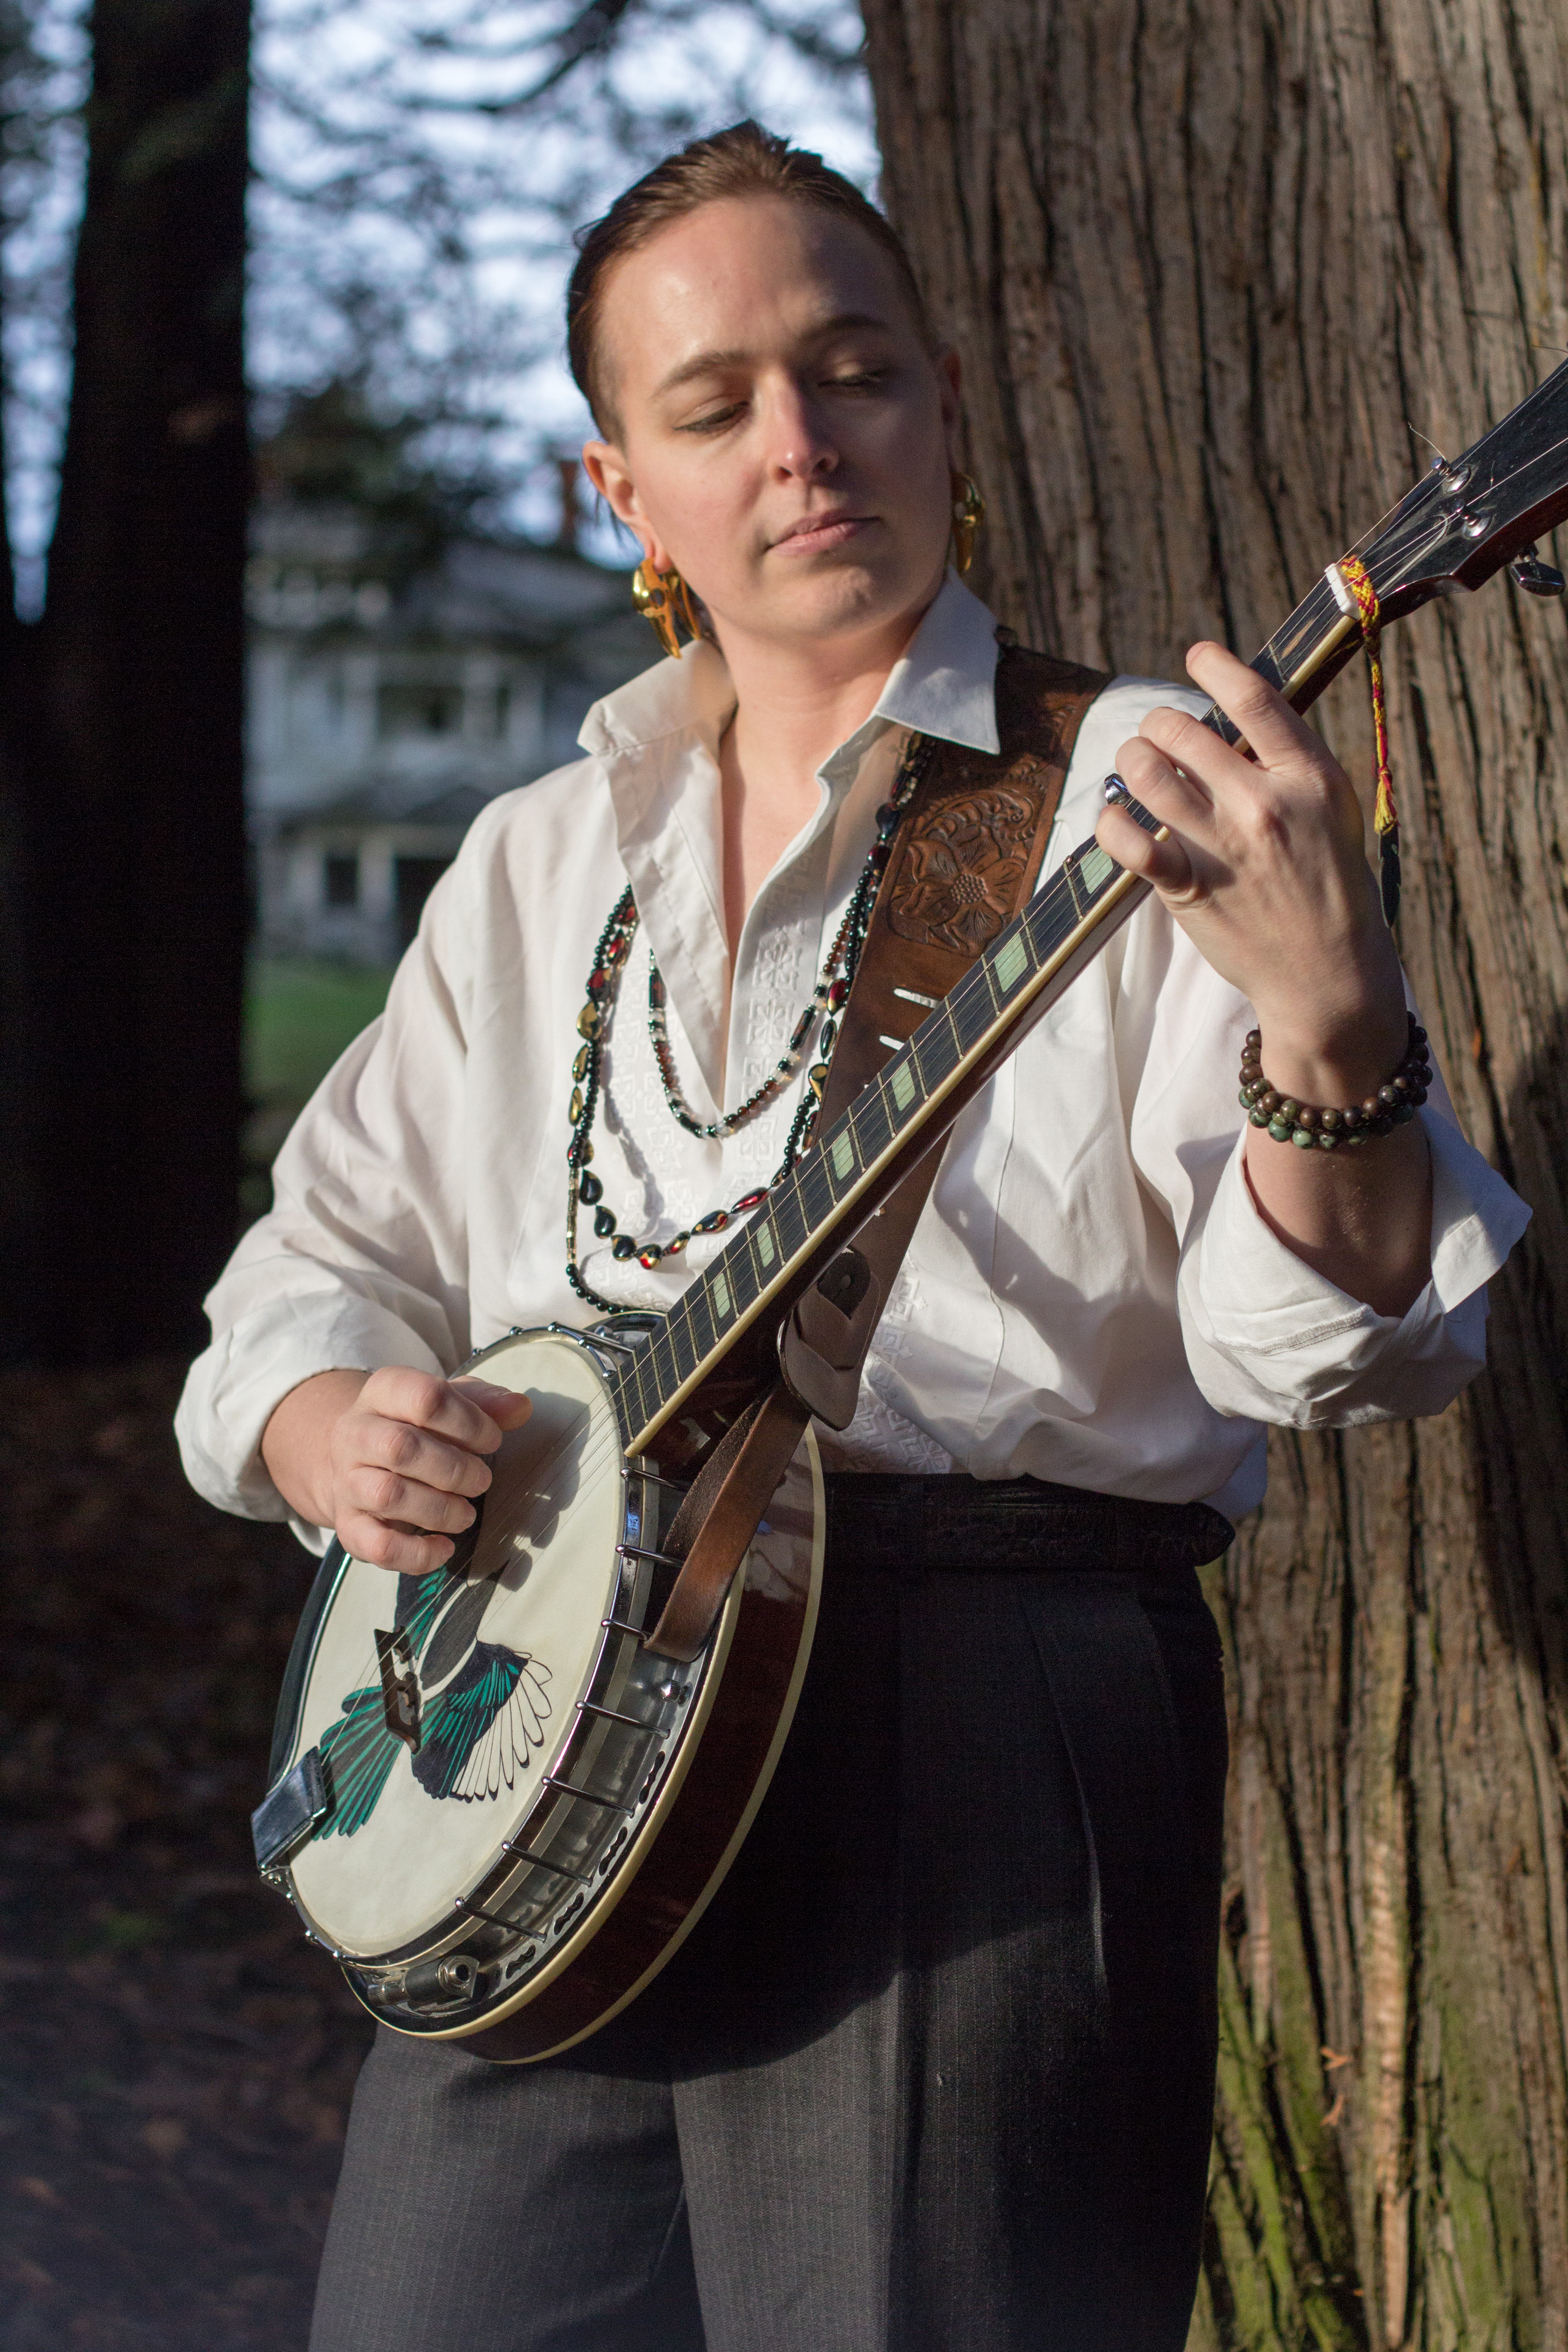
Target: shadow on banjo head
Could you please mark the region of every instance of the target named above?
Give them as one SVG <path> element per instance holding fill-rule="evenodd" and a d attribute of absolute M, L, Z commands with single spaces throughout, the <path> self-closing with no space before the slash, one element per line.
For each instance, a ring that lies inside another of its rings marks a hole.
<path fill-rule="evenodd" d="M 522 1427 L 504 1433 L 499 1450 L 489 1458 L 492 1484 L 477 1501 L 475 1523 L 459 1540 L 446 1570 L 450 1577 L 463 1576 L 470 1586 L 487 1585 L 514 1592 L 520 1590 L 554 1538 L 561 1515 L 578 1494 L 582 1472 L 582 1444 L 590 1429 L 590 1414 L 580 1400 L 554 1392 L 528 1390 L 534 1411 Z"/>

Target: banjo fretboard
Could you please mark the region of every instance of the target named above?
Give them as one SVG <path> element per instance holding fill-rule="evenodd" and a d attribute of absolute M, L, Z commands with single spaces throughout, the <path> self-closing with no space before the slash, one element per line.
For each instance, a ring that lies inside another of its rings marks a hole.
<path fill-rule="evenodd" d="M 930 1120 L 935 1106 L 1031 992 L 1029 985 L 1118 891 L 1142 888 L 1091 839 L 1072 852 L 1027 908 L 1006 928 L 832 1128 L 820 1137 L 679 1298 L 617 1377 L 617 1408 L 628 1436 L 647 1435 L 789 1278 L 794 1268 L 849 1219 L 869 1180 L 893 1151 Z M 1132 803 L 1131 812 L 1152 831 L 1157 822 Z"/>

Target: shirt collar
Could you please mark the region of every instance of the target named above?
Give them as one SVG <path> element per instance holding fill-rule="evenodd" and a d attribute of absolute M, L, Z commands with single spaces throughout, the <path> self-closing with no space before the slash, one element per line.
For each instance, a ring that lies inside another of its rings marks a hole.
<path fill-rule="evenodd" d="M 1001 749 L 995 717 L 994 678 L 998 655 L 995 618 L 950 569 L 941 590 L 922 619 L 906 652 L 892 667 L 874 714 L 917 731 L 994 755 Z"/>
<path fill-rule="evenodd" d="M 997 648 L 994 617 L 951 570 L 903 654 L 892 667 L 871 718 L 984 751 L 999 751 L 994 691 Z M 611 758 L 637 751 L 673 734 L 689 732 L 708 737 L 715 747 L 734 706 L 734 690 L 718 648 L 704 641 L 686 647 L 679 659 L 666 659 L 592 706 L 577 740 L 590 755 Z"/>

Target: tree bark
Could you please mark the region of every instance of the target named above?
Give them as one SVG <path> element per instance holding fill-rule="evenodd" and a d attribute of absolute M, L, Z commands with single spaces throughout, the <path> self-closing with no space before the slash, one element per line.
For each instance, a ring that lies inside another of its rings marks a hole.
<path fill-rule="evenodd" d="M 1568 1328 L 1568 1109 L 1561 1076 L 1568 1012 L 1568 735 L 1564 614 L 1503 584 L 1427 612 L 1387 640 L 1394 749 L 1405 837 L 1402 948 L 1467 1131 L 1534 1206 L 1535 1224 L 1492 1289 L 1489 1369 L 1446 1414 L 1426 1423 L 1275 1436 L 1268 1501 L 1210 1580 L 1232 1657 L 1235 1713 L 1222 1983 L 1224 2040 L 1207 2252 L 1194 2347 L 1563 2347 L 1568 2345 L 1568 1685 L 1564 1343 Z M 889 208 L 963 360 L 971 463 L 990 507 L 983 590 L 1029 641 L 1083 661 L 1170 677 L 1200 633 L 1250 651 L 1431 457 L 1468 443 L 1556 362 L 1568 336 L 1568 19 L 1548 0 L 1220 1 L 1198 10 L 1166 0 L 864 0 Z M 1352 671 L 1319 709 L 1352 774 L 1371 778 L 1365 692 Z"/>
<path fill-rule="evenodd" d="M 241 1099 L 240 1024 L 247 908 L 242 803 L 243 580 L 248 469 L 241 342 L 247 144 L 248 0 L 94 0 L 86 204 L 74 269 L 74 380 L 45 617 L 8 649 L 3 766 L 12 939 L 0 1040 L 7 1171 L 0 1254 L 5 1347 L 15 1356 L 92 1360 L 184 1346 L 199 1339 L 198 1302 L 235 1234 Z"/>

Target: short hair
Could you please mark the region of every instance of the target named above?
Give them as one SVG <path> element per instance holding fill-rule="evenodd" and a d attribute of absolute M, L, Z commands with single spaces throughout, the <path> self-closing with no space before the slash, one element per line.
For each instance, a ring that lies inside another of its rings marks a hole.
<path fill-rule="evenodd" d="M 907 249 L 890 223 L 854 184 L 811 151 L 803 150 L 749 119 L 668 155 L 619 196 L 603 216 L 577 233 L 578 257 L 570 278 L 566 301 L 567 346 L 571 372 L 601 428 L 616 425 L 597 354 L 605 273 L 617 259 L 648 243 L 663 227 L 716 200 L 775 195 L 852 221 L 871 238 L 889 259 L 923 341 L 934 349 L 928 315 Z"/>

